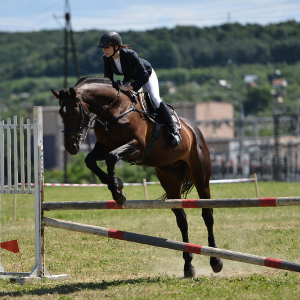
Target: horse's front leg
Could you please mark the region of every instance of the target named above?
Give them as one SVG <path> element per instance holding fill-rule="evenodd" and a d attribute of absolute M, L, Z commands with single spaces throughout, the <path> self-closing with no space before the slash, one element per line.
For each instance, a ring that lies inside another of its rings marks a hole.
<path fill-rule="evenodd" d="M 107 184 L 108 184 L 108 174 L 101 169 L 97 164 L 97 160 L 98 161 L 106 160 L 105 159 L 107 155 L 108 151 L 105 151 L 104 147 L 98 142 L 96 142 L 94 147 L 92 151 L 86 156 L 85 161 L 87 167 L 99 178 L 102 183 Z M 117 179 L 118 188 L 119 190 L 123 189 L 123 183 L 118 177 Z"/>
<path fill-rule="evenodd" d="M 140 155 L 140 151 L 137 147 L 138 141 L 134 140 L 121 146 L 109 153 L 106 159 L 107 168 L 108 174 L 108 187 L 110 190 L 114 199 L 118 205 L 123 205 L 126 200 L 126 195 L 122 189 L 118 184 L 118 180 L 116 176 L 115 167 L 117 161 L 122 160 L 134 160 L 138 159 Z"/>

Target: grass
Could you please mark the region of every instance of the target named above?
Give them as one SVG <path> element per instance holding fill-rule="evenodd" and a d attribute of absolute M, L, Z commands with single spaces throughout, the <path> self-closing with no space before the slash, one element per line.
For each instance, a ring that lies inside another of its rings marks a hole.
<path fill-rule="evenodd" d="M 176 251 L 83 234 L 46 227 L 45 234 L 46 264 L 52 274 L 71 273 L 71 281 L 58 282 L 44 281 L 21 286 L 0 279 L 0 299 L 180 299 L 299 299 L 300 289 L 300 275 L 296 273 L 225 260 L 222 272 L 218 274 L 213 274 L 209 265 L 209 257 L 194 255 L 193 263 L 196 267 L 197 277 L 193 279 L 182 279 L 183 271 L 182 253 Z M 216 241 L 221 248 L 291 261 L 300 262 L 299 207 L 277 207 L 273 208 L 229 208 L 214 209 Z M 45 212 L 46 216 L 100 226 L 167 238 L 180 241 L 181 237 L 173 213 L 169 210 L 92 210 L 88 211 L 67 211 Z M 19 244 L 25 271 L 30 271 L 34 265 L 34 196 L 26 195 L 18 196 L 17 207 L 17 219 L 12 221 L 13 203 L 13 195 L 2 195 L 1 206 L 1 241 L 17 239 Z M 65 187 L 46 187 L 45 192 L 45 201 L 62 201 L 107 200 L 112 198 L 107 188 Z M 241 184 L 215 184 L 211 186 L 212 198 L 256 198 L 254 182 Z M 189 224 L 190 242 L 207 246 L 207 231 L 201 216 L 201 209 L 186 209 Z M 259 182 L 260 197 L 286 197 L 299 195 L 299 184 Z M 18 255 L 2 249 L 1 261 L 6 271 L 22 271 Z M 129 200 L 144 199 L 143 187 L 130 187 L 125 188 Z M 153 199 L 158 198 L 163 192 L 160 186 L 148 186 L 149 197 Z M 198 198 L 194 189 L 189 198 Z"/>

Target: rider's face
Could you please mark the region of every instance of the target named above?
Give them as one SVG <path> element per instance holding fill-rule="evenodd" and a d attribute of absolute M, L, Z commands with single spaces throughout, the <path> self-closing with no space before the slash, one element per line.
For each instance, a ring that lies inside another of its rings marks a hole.
<path fill-rule="evenodd" d="M 107 58 L 108 57 L 109 57 L 113 55 L 114 53 L 114 47 L 112 46 L 110 46 L 106 48 L 103 48 L 103 51 Z"/>
<path fill-rule="evenodd" d="M 106 56 L 107 57 L 111 57 L 109 56 L 113 55 L 114 49 L 112 46 L 110 46 L 106 48 L 103 48 L 103 51 Z"/>

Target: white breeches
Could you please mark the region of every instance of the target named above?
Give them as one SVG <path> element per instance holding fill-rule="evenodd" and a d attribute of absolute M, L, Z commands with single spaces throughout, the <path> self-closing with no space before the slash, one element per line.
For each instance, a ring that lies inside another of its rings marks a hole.
<path fill-rule="evenodd" d="M 153 68 L 152 71 L 152 72 L 148 82 L 144 85 L 147 90 L 148 91 L 155 106 L 157 109 L 160 105 L 160 104 L 162 101 L 160 97 L 159 89 L 159 85 L 157 76 Z"/>

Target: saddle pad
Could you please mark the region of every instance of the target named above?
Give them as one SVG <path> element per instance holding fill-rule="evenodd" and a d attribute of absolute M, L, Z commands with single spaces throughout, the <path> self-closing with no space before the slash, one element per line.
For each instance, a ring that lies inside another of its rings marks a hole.
<path fill-rule="evenodd" d="M 138 94 L 138 98 L 141 106 L 144 111 L 148 113 L 146 116 L 151 122 L 155 123 L 159 122 L 160 123 L 164 126 L 163 122 L 159 115 L 157 113 L 154 104 L 153 104 L 151 99 L 149 93 L 144 93 L 144 92 Z M 173 107 L 169 104 L 166 104 L 168 107 L 172 116 L 174 123 L 179 131 L 181 128 L 181 123 L 179 118 L 176 112 Z"/>

